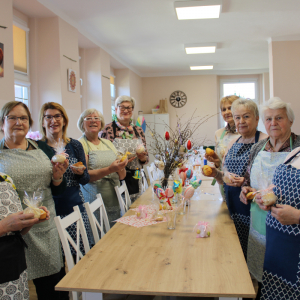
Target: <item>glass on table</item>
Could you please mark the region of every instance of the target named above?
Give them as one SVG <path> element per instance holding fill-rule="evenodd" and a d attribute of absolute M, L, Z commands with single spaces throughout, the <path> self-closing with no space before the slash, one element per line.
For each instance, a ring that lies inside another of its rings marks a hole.
<path fill-rule="evenodd" d="M 173 230 L 175 229 L 176 221 L 176 210 L 172 210 L 168 211 L 165 215 L 166 215 L 167 227 L 169 229 Z"/>

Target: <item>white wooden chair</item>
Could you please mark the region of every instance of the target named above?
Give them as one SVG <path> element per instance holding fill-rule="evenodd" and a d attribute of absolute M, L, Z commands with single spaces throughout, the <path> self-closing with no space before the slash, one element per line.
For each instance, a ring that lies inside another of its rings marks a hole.
<path fill-rule="evenodd" d="M 62 219 L 58 215 L 54 218 L 57 229 L 60 237 L 64 252 L 67 263 L 68 268 L 69 272 L 82 257 L 83 259 L 83 255 L 80 249 L 80 235 L 84 246 L 85 253 L 87 253 L 90 249 L 88 240 L 83 220 L 82 219 L 80 211 L 77 205 L 72 213 Z M 69 234 L 66 229 L 76 222 L 77 233 L 76 234 L 76 243 L 73 239 Z M 76 252 L 76 262 L 74 262 L 70 247 L 70 244 Z M 72 292 L 73 300 L 78 300 L 78 296 L 77 292 Z M 82 299 L 85 299 L 87 297 L 87 293 L 83 292 L 82 295 Z M 102 294 L 97 294 L 97 299 L 103 299 Z"/>
<path fill-rule="evenodd" d="M 123 181 L 121 186 L 120 187 L 116 186 L 115 185 L 115 189 L 119 203 L 121 211 L 121 215 L 123 216 L 128 210 L 131 205 L 131 200 L 128 191 L 125 181 Z M 125 200 L 123 199 L 122 195 L 124 192 L 125 198 L 124 196 Z"/>
<path fill-rule="evenodd" d="M 98 198 L 91 203 L 86 202 L 84 204 L 89 220 L 93 234 L 95 245 L 99 240 L 99 239 L 103 237 L 105 233 L 106 230 L 107 233 L 110 228 L 109 222 L 107 214 L 103 200 L 101 194 L 97 194 L 96 197 Z M 100 220 L 98 221 L 94 213 L 94 212 L 98 212 L 100 216 Z M 99 237 L 99 232 L 100 230 L 101 237 Z M 104 232 L 104 227 L 105 225 L 105 230 Z"/>
<path fill-rule="evenodd" d="M 142 183 L 142 193 L 144 193 L 148 188 L 148 184 L 146 175 L 144 170 L 142 169 L 141 168 Z"/>
<path fill-rule="evenodd" d="M 151 166 L 147 166 L 147 169 L 149 178 L 151 185 L 153 185 L 156 179 L 157 180 L 158 178 L 155 165 L 153 164 L 149 165 Z"/>

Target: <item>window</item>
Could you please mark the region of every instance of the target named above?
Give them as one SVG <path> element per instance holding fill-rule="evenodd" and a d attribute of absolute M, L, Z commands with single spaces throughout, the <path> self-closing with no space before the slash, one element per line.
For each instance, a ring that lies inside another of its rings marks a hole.
<path fill-rule="evenodd" d="M 14 89 L 15 87 L 15 101 L 19 101 L 24 103 L 25 104 L 29 107 L 29 100 L 30 88 L 30 84 L 20 83 L 15 82 Z"/>
<path fill-rule="evenodd" d="M 224 79 L 220 80 L 220 92 L 221 98 L 231 95 L 236 95 L 243 98 L 248 98 L 254 101 L 258 104 L 258 80 L 255 78 L 248 78 L 250 79 L 244 78 L 240 79 L 236 78 L 238 79 Z M 226 126 L 226 121 L 225 123 L 221 115 L 220 118 L 220 122 L 221 126 Z"/>
<path fill-rule="evenodd" d="M 13 25 L 13 43 L 14 51 L 13 49 L 14 65 L 14 70 L 17 72 L 27 75 L 28 73 L 28 47 L 27 43 L 28 37 L 28 31 L 25 29 L 15 25 Z"/>

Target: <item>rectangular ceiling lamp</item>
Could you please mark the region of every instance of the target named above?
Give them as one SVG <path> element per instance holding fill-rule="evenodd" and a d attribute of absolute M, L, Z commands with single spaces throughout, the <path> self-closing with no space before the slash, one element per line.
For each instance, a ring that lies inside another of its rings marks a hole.
<path fill-rule="evenodd" d="M 190 66 L 190 70 L 209 70 L 213 69 L 213 65 L 209 65 L 205 66 Z"/>
<path fill-rule="evenodd" d="M 216 49 L 216 43 L 212 43 L 208 44 L 194 44 L 184 45 L 186 53 L 189 54 L 198 54 L 211 53 L 215 53 Z"/>
<path fill-rule="evenodd" d="M 174 3 L 177 16 L 179 20 L 203 19 L 218 18 L 219 18 L 221 10 L 222 3 L 221 0 L 205 0 L 201 1 L 194 1 L 176 2 Z"/>

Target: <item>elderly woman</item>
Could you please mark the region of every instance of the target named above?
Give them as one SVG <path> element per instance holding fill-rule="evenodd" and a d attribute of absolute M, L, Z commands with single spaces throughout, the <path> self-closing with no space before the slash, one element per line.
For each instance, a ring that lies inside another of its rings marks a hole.
<path fill-rule="evenodd" d="M 264 139 L 266 135 L 256 130 L 259 119 L 259 114 L 257 106 L 252 100 L 240 98 L 233 102 L 231 109 L 237 130 L 241 136 L 229 143 L 227 152 L 224 157 L 223 168 L 224 172 L 214 169 L 212 176 L 214 176 L 220 184 L 224 184 L 224 186 L 226 201 L 230 215 L 234 222 L 245 257 L 246 259 L 248 238 L 250 222 L 250 205 L 245 205 L 240 202 L 240 197 L 241 187 L 244 181 L 244 174 L 245 174 L 249 159 L 251 147 L 260 140 Z"/>
<path fill-rule="evenodd" d="M 117 121 L 107 124 L 101 134 L 101 137 L 112 141 L 118 151 L 128 151 L 137 155 L 136 159 L 128 163 L 126 170 L 127 175 L 125 179 L 131 200 L 134 201 L 139 196 L 142 187 L 141 180 L 135 179 L 133 177 L 136 170 L 142 168 L 149 160 L 146 148 L 146 141 L 144 133 L 141 127 L 139 127 L 132 125 L 131 120 L 135 104 L 135 99 L 128 96 L 119 96 L 115 102 L 115 109 L 117 117 Z M 144 148 L 144 152 L 136 153 L 136 149 L 139 144 L 143 144 Z"/>
<path fill-rule="evenodd" d="M 66 181 L 62 179 L 68 165 L 68 160 L 60 164 L 51 162 L 49 156 L 50 149 L 45 147 L 42 151 L 34 141 L 26 139 L 26 135 L 33 122 L 29 111 L 26 105 L 21 102 L 13 101 L 5 104 L 1 110 L 0 115 L 1 128 L 4 132 L 4 137 L 0 143 L 0 171 L 12 177 L 18 193 L 22 202 L 25 191 L 30 195 L 39 189 L 43 189 L 43 196 L 42 205 L 48 209 L 51 215 L 49 221 L 34 225 L 30 231 L 23 237 L 29 248 L 25 250 L 28 275 L 28 279 L 34 282 L 39 299 L 56 299 L 60 293 L 54 290 L 55 285 L 60 281 L 60 271 L 62 267 L 62 260 L 60 239 L 54 222 L 55 210 L 52 194 L 55 195 L 63 192 L 66 186 Z M 18 212 L 17 206 L 12 212 Z"/>
<path fill-rule="evenodd" d="M 284 299 L 300 299 L 299 279 L 300 247 L 299 239 L 300 229 L 300 146 L 291 152 L 286 158 L 284 163 L 279 165 L 275 170 L 272 182 L 275 186 L 274 191 L 278 199 L 276 206 L 264 206 L 261 198 L 261 194 L 257 194 L 256 201 L 262 210 L 269 211 L 266 220 L 266 247 L 263 276 L 262 281 L 261 299 L 275 299 L 279 300 Z"/>
<path fill-rule="evenodd" d="M 246 196 L 248 192 L 264 189 L 268 187 L 271 183 L 275 169 L 279 164 L 283 163 L 290 151 L 300 145 L 300 137 L 291 132 L 291 127 L 294 120 L 294 114 L 289 104 L 284 102 L 279 98 L 275 97 L 267 101 L 261 108 L 262 119 L 269 137 L 255 145 L 251 150 L 249 164 L 245 175 L 245 179 L 240 197 L 242 202 L 249 205 Z M 248 242 L 248 247 L 247 262 L 250 273 L 261 283 L 262 282 L 263 266 L 266 243 L 266 227 L 265 222 L 267 213 L 260 209 L 256 203 L 252 201 L 251 206 L 251 220 L 249 237 Z"/>
<path fill-rule="evenodd" d="M 0 199 L 0 268 L 2 271 L 0 274 L 0 294 L 2 299 L 29 299 L 29 293 L 26 268 L 25 248 L 26 246 L 22 236 L 28 232 L 33 225 L 44 221 L 49 220 L 49 212 L 45 207 L 41 207 L 48 213 L 46 219 L 41 220 L 34 218 L 34 214 L 24 214 L 20 200 L 12 180 L 10 177 L 0 172 L 0 188 L 1 190 Z"/>
<path fill-rule="evenodd" d="M 226 127 L 219 129 L 215 132 L 215 137 L 216 151 L 213 156 L 204 155 L 207 160 L 214 163 L 217 168 L 220 168 L 229 143 L 233 140 L 236 140 L 239 134 L 236 130 L 235 122 L 234 121 L 231 110 L 232 103 L 240 97 L 233 95 L 229 96 L 223 97 L 220 101 L 220 108 L 223 119 L 227 123 Z M 222 194 L 224 201 L 225 197 L 223 185 L 219 185 L 221 194 Z"/>
<path fill-rule="evenodd" d="M 117 150 L 111 141 L 98 137 L 99 132 L 104 128 L 104 119 L 102 114 L 95 109 L 86 109 L 80 116 L 77 125 L 79 129 L 83 132 L 83 136 L 79 140 L 83 147 L 86 157 L 90 179 L 89 184 L 81 187 L 86 201 L 93 202 L 96 198 L 96 194 L 101 193 L 106 209 L 111 226 L 115 225 L 114 221 L 120 217 L 120 206 L 114 188 L 116 186 L 120 186 L 120 180 L 124 179 L 126 175 L 125 167 L 128 161 L 120 162 L 117 158 Z"/>

